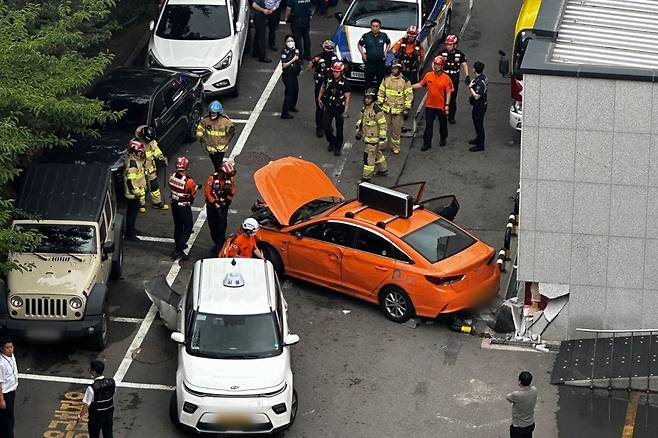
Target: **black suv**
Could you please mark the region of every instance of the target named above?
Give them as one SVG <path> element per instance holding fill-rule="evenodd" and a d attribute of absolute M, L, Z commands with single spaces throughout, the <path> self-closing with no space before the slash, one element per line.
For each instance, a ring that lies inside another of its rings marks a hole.
<path fill-rule="evenodd" d="M 108 73 L 96 83 L 87 95 L 105 102 L 106 108 L 113 110 L 126 110 L 124 116 L 116 122 L 111 122 L 98 127 L 100 139 L 80 139 L 70 148 L 53 148 L 45 154 L 44 161 L 51 162 L 101 163 L 110 166 L 115 178 L 119 183 L 127 143 L 133 137 L 135 129 L 140 125 L 149 125 L 154 129 L 159 146 L 165 154 L 175 146 L 177 141 L 195 141 L 196 125 L 201 118 L 203 101 L 203 84 L 201 78 L 194 74 L 164 69 L 157 69 L 134 67 L 120 67 Z M 116 185 L 120 193 L 124 183 Z"/>

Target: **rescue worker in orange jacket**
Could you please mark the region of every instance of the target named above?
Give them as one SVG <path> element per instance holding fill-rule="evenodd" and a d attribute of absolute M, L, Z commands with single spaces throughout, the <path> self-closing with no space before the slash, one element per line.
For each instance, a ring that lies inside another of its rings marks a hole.
<path fill-rule="evenodd" d="M 215 172 L 209 176 L 206 182 L 204 191 L 206 200 L 206 208 L 208 224 L 214 245 L 211 249 L 211 253 L 215 256 L 222 247 L 226 239 L 227 218 L 230 205 L 236 193 L 236 187 L 234 177 L 236 173 L 234 166 L 230 161 L 224 160 L 218 172 Z"/>
<path fill-rule="evenodd" d="M 250 217 L 244 220 L 239 231 L 227 239 L 218 256 L 221 257 L 232 257 L 251 258 L 255 256 L 264 260 L 263 252 L 257 247 L 257 242 L 256 233 L 259 228 L 259 224 L 255 219 Z"/>
<path fill-rule="evenodd" d="M 143 144 L 145 150 L 144 171 L 148 186 L 148 191 L 150 194 L 153 205 L 153 208 L 166 210 L 170 207 L 162 200 L 157 171 L 156 159 L 166 164 L 169 162 L 160 149 L 155 138 L 155 133 L 152 128 L 146 125 L 140 125 L 135 132 L 135 139 Z M 146 204 L 146 196 L 140 197 L 140 207 L 139 211 L 143 213 L 146 212 L 145 206 Z"/>
<path fill-rule="evenodd" d="M 171 195 L 171 206 L 174 222 L 174 235 L 175 247 L 174 258 L 180 258 L 185 260 L 189 257 L 183 252 L 187 246 L 187 242 L 192 232 L 193 220 L 191 207 L 194 201 L 194 196 L 196 192 L 201 186 L 196 184 L 194 180 L 186 175 L 189 167 L 189 161 L 186 157 L 182 156 L 176 159 L 176 171 L 169 178 L 169 184 Z"/>
<path fill-rule="evenodd" d="M 419 31 L 417 26 L 409 26 L 405 35 L 392 46 L 391 50 L 394 55 L 402 64 L 402 75 L 414 85 L 418 81 L 418 74 L 421 62 L 424 58 L 425 54 L 423 47 L 418 39 Z"/>

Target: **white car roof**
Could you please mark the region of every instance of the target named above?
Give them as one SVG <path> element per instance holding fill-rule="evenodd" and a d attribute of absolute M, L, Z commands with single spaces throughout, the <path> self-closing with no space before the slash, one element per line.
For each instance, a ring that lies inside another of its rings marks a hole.
<path fill-rule="evenodd" d="M 194 5 L 225 5 L 227 0 L 169 0 L 166 4 L 170 4 L 177 5 L 175 4 Z"/>
<path fill-rule="evenodd" d="M 196 261 L 193 277 L 195 295 L 197 296 L 197 305 L 200 312 L 229 315 L 247 315 L 267 313 L 272 311 L 276 305 L 276 281 L 274 271 L 270 262 L 259 259 L 235 258 L 213 258 Z"/>

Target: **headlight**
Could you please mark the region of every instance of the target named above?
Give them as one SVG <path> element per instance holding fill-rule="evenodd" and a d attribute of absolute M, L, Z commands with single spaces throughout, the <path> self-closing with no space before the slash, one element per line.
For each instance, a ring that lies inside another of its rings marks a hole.
<path fill-rule="evenodd" d="M 81 299 L 77 297 L 74 297 L 69 300 L 69 304 L 71 308 L 75 309 L 79 309 L 82 307 L 82 303 L 83 304 Z"/>
<path fill-rule="evenodd" d="M 158 60 L 155 56 L 152 50 L 149 50 L 147 57 L 147 61 L 149 66 L 152 67 L 163 67 L 163 64 L 160 62 Z"/>
<path fill-rule="evenodd" d="M 10 299 L 10 303 L 12 307 L 17 308 L 18 308 L 22 307 L 23 303 L 23 299 L 18 296 L 12 296 Z"/>
<path fill-rule="evenodd" d="M 218 70 L 222 70 L 230 66 L 232 59 L 232 51 L 229 51 L 224 58 L 215 65 L 213 67 Z"/>

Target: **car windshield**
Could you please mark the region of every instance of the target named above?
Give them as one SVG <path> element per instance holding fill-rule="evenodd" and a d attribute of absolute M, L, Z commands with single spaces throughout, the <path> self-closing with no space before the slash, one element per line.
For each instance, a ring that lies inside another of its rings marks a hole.
<path fill-rule="evenodd" d="M 341 203 L 340 199 L 336 198 L 329 199 L 320 199 L 309 202 L 301 207 L 291 216 L 290 225 L 308 220 L 312 217 L 324 212 Z"/>
<path fill-rule="evenodd" d="M 270 357 L 280 355 L 282 348 L 278 333 L 278 327 L 274 313 L 247 315 L 223 315 L 204 313 L 199 312 L 194 315 L 190 337 L 188 343 L 188 352 L 193 355 L 221 359 L 252 359 Z"/>
<path fill-rule="evenodd" d="M 425 258 L 432 263 L 438 262 L 454 255 L 464 250 L 474 244 L 476 240 L 463 232 L 452 224 L 444 219 L 438 219 L 402 237 L 403 240 Z"/>
<path fill-rule="evenodd" d="M 231 36 L 231 30 L 228 11 L 226 5 L 193 5 L 171 4 L 166 6 L 157 28 L 156 32 L 156 36 L 166 39 L 183 40 L 210 40 L 221 39 Z"/>
<path fill-rule="evenodd" d="M 381 21 L 383 30 L 406 30 L 409 25 L 418 25 L 418 7 L 416 2 L 408 2 L 385 0 L 356 0 L 346 16 L 344 22 L 345 25 L 349 25 L 369 28 L 371 19 L 377 18 Z"/>
<path fill-rule="evenodd" d="M 96 254 L 97 251 L 95 227 L 88 225 L 71 225 L 49 224 L 38 224 L 20 224 L 15 228 L 25 231 L 31 231 L 42 235 L 41 241 L 33 251 L 36 253 L 58 253 L 81 254 Z"/>

